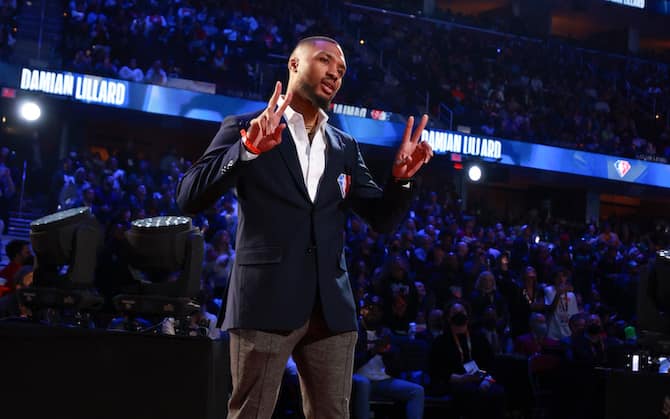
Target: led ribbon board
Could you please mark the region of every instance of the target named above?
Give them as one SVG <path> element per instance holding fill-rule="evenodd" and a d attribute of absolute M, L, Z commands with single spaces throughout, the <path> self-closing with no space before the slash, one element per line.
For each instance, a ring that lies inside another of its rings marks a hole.
<path fill-rule="evenodd" d="M 26 91 L 38 92 L 61 96 L 69 97 L 81 102 L 121 107 L 125 107 L 128 102 L 128 82 L 113 79 L 67 72 L 57 72 L 26 68 L 22 68 L 19 85 L 19 89 Z"/>
<path fill-rule="evenodd" d="M 267 106 L 266 102 L 250 100 L 166 87 L 111 79 L 65 72 L 52 72 L 25 68 L 21 69 L 0 62 L 0 87 L 18 88 L 27 92 L 39 92 L 88 103 L 124 108 L 164 115 L 176 116 L 219 123 L 228 115 L 258 111 Z M 437 154 L 455 154 L 500 164 L 530 168 L 666 188 L 670 188 L 670 164 L 627 158 L 519 141 L 461 133 L 452 131 L 430 129 L 423 132 L 422 139 L 430 143 Z M 399 114 L 336 104 L 331 106 L 329 122 L 355 137 L 360 143 L 393 148 L 397 147 L 404 131 L 405 117 Z"/>
<path fill-rule="evenodd" d="M 605 1 L 622 5 L 635 8 L 644 9 L 645 7 L 645 0 L 605 0 Z"/>

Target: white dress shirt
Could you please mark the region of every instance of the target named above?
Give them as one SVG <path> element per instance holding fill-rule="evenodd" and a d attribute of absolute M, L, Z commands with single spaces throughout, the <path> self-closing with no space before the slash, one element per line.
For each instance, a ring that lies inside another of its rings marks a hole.
<path fill-rule="evenodd" d="M 320 181 L 325 170 L 327 148 L 327 144 L 325 136 L 325 125 L 328 119 L 328 115 L 321 109 L 319 109 L 313 138 L 310 144 L 303 116 L 288 106 L 285 111 L 283 117 L 292 136 L 306 187 L 312 202 L 315 201 Z M 258 156 L 247 151 L 243 146 L 240 154 L 243 161 L 252 160 Z M 281 106 L 284 99 L 280 97 L 278 101 L 278 106 Z"/>

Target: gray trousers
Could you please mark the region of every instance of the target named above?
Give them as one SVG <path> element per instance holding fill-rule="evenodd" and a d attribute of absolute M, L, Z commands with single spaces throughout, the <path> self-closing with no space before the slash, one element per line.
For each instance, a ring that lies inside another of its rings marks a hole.
<path fill-rule="evenodd" d="M 308 322 L 300 328 L 289 332 L 281 332 L 241 329 L 230 329 L 230 349 L 233 390 L 229 403 L 228 419 L 270 419 L 273 413 L 287 361 L 291 353 L 297 366 L 303 402 L 303 411 L 307 419 L 344 419 L 349 417 L 349 400 L 351 393 L 354 349 L 357 337 L 357 331 L 334 334 L 328 330 L 318 305 Z"/>

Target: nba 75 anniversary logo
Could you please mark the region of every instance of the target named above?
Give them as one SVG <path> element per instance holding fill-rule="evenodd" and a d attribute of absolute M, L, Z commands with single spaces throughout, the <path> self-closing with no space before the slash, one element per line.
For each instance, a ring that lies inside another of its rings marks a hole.
<path fill-rule="evenodd" d="M 627 161 L 625 160 L 616 160 L 614 163 L 614 167 L 616 171 L 620 178 L 622 178 L 629 172 L 631 168 L 631 164 Z"/>

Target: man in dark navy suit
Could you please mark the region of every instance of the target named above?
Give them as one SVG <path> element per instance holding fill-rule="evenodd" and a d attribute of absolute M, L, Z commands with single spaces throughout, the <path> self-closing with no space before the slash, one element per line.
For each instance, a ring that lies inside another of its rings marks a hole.
<path fill-rule="evenodd" d="M 413 176 L 432 156 L 432 150 L 420 137 L 428 118 L 424 115 L 415 131 L 413 117 L 409 118 L 389 181 L 383 190 L 374 182 L 352 137 L 328 124 L 326 110 L 340 87 L 346 70 L 344 53 L 337 42 L 327 37 L 310 37 L 299 42 L 288 61 L 289 79 L 286 95 L 282 96 L 279 81 L 265 111 L 249 115 L 227 117 L 205 153 L 185 174 L 177 188 L 177 202 L 185 213 L 196 213 L 210 206 L 228 189 L 235 187 L 239 202 L 236 256 L 231 275 L 224 325 L 230 332 L 233 391 L 229 404 L 229 418 L 271 418 L 287 358 L 292 354 L 298 368 L 306 418 L 346 418 L 348 413 L 357 325 L 356 310 L 347 274 L 343 248 L 345 218 L 349 208 L 359 214 L 378 232 L 393 231 L 408 209 L 413 192 Z"/>

